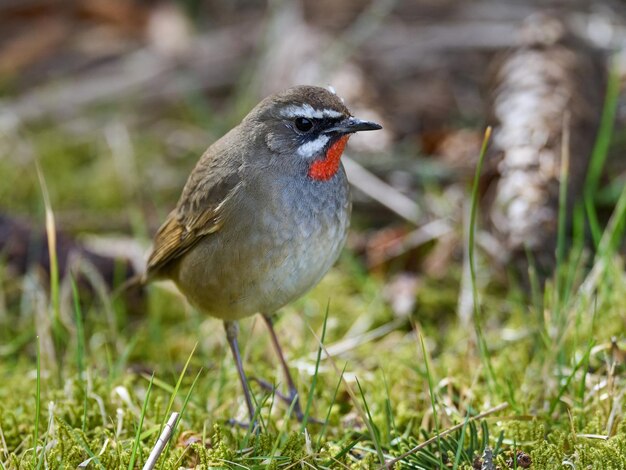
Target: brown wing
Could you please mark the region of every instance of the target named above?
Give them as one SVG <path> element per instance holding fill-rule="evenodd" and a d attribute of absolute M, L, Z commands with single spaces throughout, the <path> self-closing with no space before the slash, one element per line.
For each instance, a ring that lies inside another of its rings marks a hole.
<path fill-rule="evenodd" d="M 174 210 L 159 229 L 155 237 L 153 250 L 148 261 L 147 272 L 148 278 L 157 277 L 169 263 L 182 255 L 192 247 L 204 236 L 216 232 L 221 227 L 219 212 L 216 207 L 211 207 L 191 217 L 180 217 L 178 210 Z"/>
<path fill-rule="evenodd" d="M 148 261 L 146 275 L 148 279 L 159 277 L 164 274 L 170 264 L 190 249 L 204 237 L 218 231 L 222 225 L 223 208 L 228 201 L 239 189 L 241 180 L 239 174 L 241 160 L 234 155 L 227 159 L 221 158 L 225 142 L 219 141 L 205 153 L 192 172 L 186 184 L 176 209 L 170 213 L 155 235 L 153 250 Z"/>

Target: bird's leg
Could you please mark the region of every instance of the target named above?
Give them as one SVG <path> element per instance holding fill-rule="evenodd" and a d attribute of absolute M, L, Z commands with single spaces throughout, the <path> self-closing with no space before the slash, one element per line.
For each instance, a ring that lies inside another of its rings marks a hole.
<path fill-rule="evenodd" d="M 293 410 L 298 420 L 302 421 L 304 415 L 301 409 L 298 392 L 296 388 L 287 363 L 285 359 L 273 326 L 273 319 L 271 315 L 261 314 L 267 326 L 270 333 L 271 340 L 280 362 L 287 382 L 288 390 L 289 395 L 281 398 L 286 398 L 286 400 L 290 405 L 293 404 Z"/>
<path fill-rule="evenodd" d="M 250 391 L 243 367 L 238 345 L 238 339 L 237 339 L 239 331 L 238 323 L 235 321 L 224 321 L 224 325 L 226 332 L 228 342 L 235 361 L 246 403 L 249 412 L 250 422 L 251 424 L 253 422 L 255 414 L 255 408 L 252 400 Z"/>

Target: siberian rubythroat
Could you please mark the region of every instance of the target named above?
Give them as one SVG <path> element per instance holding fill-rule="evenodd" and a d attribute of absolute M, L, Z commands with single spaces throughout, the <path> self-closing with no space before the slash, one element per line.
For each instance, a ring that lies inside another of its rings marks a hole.
<path fill-rule="evenodd" d="M 283 368 L 294 412 L 301 420 L 302 414 L 296 389 L 273 328 L 272 315 L 283 306 L 298 298 L 318 283 L 338 257 L 346 238 L 351 208 L 348 183 L 340 158 L 351 133 L 381 129 L 380 125 L 355 118 L 336 94 L 324 88 L 309 86 L 297 86 L 265 98 L 238 125 L 209 147 L 190 174 L 177 205 L 157 232 L 144 280 L 171 279 L 194 307 L 206 314 L 223 320 L 229 344 L 235 360 L 251 421 L 256 414 L 238 348 L 238 320 L 257 313 L 262 313 Z"/>

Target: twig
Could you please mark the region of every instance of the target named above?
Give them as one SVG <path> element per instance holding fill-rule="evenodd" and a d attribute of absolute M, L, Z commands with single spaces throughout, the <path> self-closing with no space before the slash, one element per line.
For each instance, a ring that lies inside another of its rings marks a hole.
<path fill-rule="evenodd" d="M 377 470 L 386 470 L 396 463 L 434 442 L 438 439 L 442 438 L 461 428 L 469 423 L 486 417 L 507 408 L 510 405 L 506 402 L 470 418 L 434 436 L 399 456 L 387 462 Z"/>
<path fill-rule="evenodd" d="M 349 178 L 350 183 L 373 199 L 385 206 L 411 223 L 417 224 L 420 218 L 421 212 L 419 208 L 415 202 L 381 179 L 350 158 L 344 155 L 342 160 Z"/>
<path fill-rule="evenodd" d="M 388 261 L 404 254 L 420 246 L 437 239 L 452 232 L 453 228 L 450 223 L 443 219 L 437 219 L 423 225 L 404 236 L 400 243 L 392 245 L 388 249 L 384 250 L 383 254 L 374 261 L 368 264 L 369 269 L 379 266 Z"/>
<path fill-rule="evenodd" d="M 580 433 L 575 435 L 577 438 L 596 439 L 603 440 L 607 440 L 611 437 L 607 435 L 594 434 L 590 434 Z"/>
<path fill-rule="evenodd" d="M 152 470 L 156 464 L 156 463 L 172 434 L 177 420 L 179 416 L 179 412 L 172 412 L 160 435 L 147 460 L 142 470 Z"/>
<path fill-rule="evenodd" d="M 344 354 L 358 346 L 371 342 L 386 335 L 404 325 L 407 321 L 403 318 L 398 318 L 390 322 L 384 324 L 379 327 L 359 335 L 347 338 L 324 348 L 328 359 L 343 354 Z M 315 360 L 317 353 L 313 353 L 310 358 Z"/>

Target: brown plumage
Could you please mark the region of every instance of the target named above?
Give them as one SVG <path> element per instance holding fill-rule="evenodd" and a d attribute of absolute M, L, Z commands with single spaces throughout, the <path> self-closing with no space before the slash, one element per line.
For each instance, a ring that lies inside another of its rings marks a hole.
<path fill-rule="evenodd" d="M 203 156 L 190 176 L 176 209 L 172 211 L 155 236 L 153 250 L 148 260 L 147 271 L 148 278 L 156 278 L 167 276 L 167 272 L 172 262 L 176 260 L 190 249 L 203 237 L 219 230 L 221 226 L 220 212 L 229 197 L 236 188 L 240 180 L 236 166 L 241 163 L 230 160 L 217 158 L 221 155 L 216 142 Z"/>
<path fill-rule="evenodd" d="M 296 390 L 272 327 L 271 315 L 286 304 L 298 298 L 317 283 L 335 261 L 344 243 L 349 223 L 350 205 L 346 174 L 337 160 L 349 135 L 357 131 L 379 129 L 379 125 L 355 119 L 336 95 L 323 88 L 302 86 L 289 89 L 264 99 L 233 129 L 211 146 L 200 159 L 189 177 L 177 206 L 157 232 L 146 275 L 146 280 L 168 278 L 173 280 L 192 305 L 202 312 L 223 320 L 230 346 L 236 361 L 250 417 L 255 414 L 237 345 L 237 320 L 258 313 L 263 314 L 286 375 L 290 402 L 294 401 L 295 415 L 302 417 Z"/>

